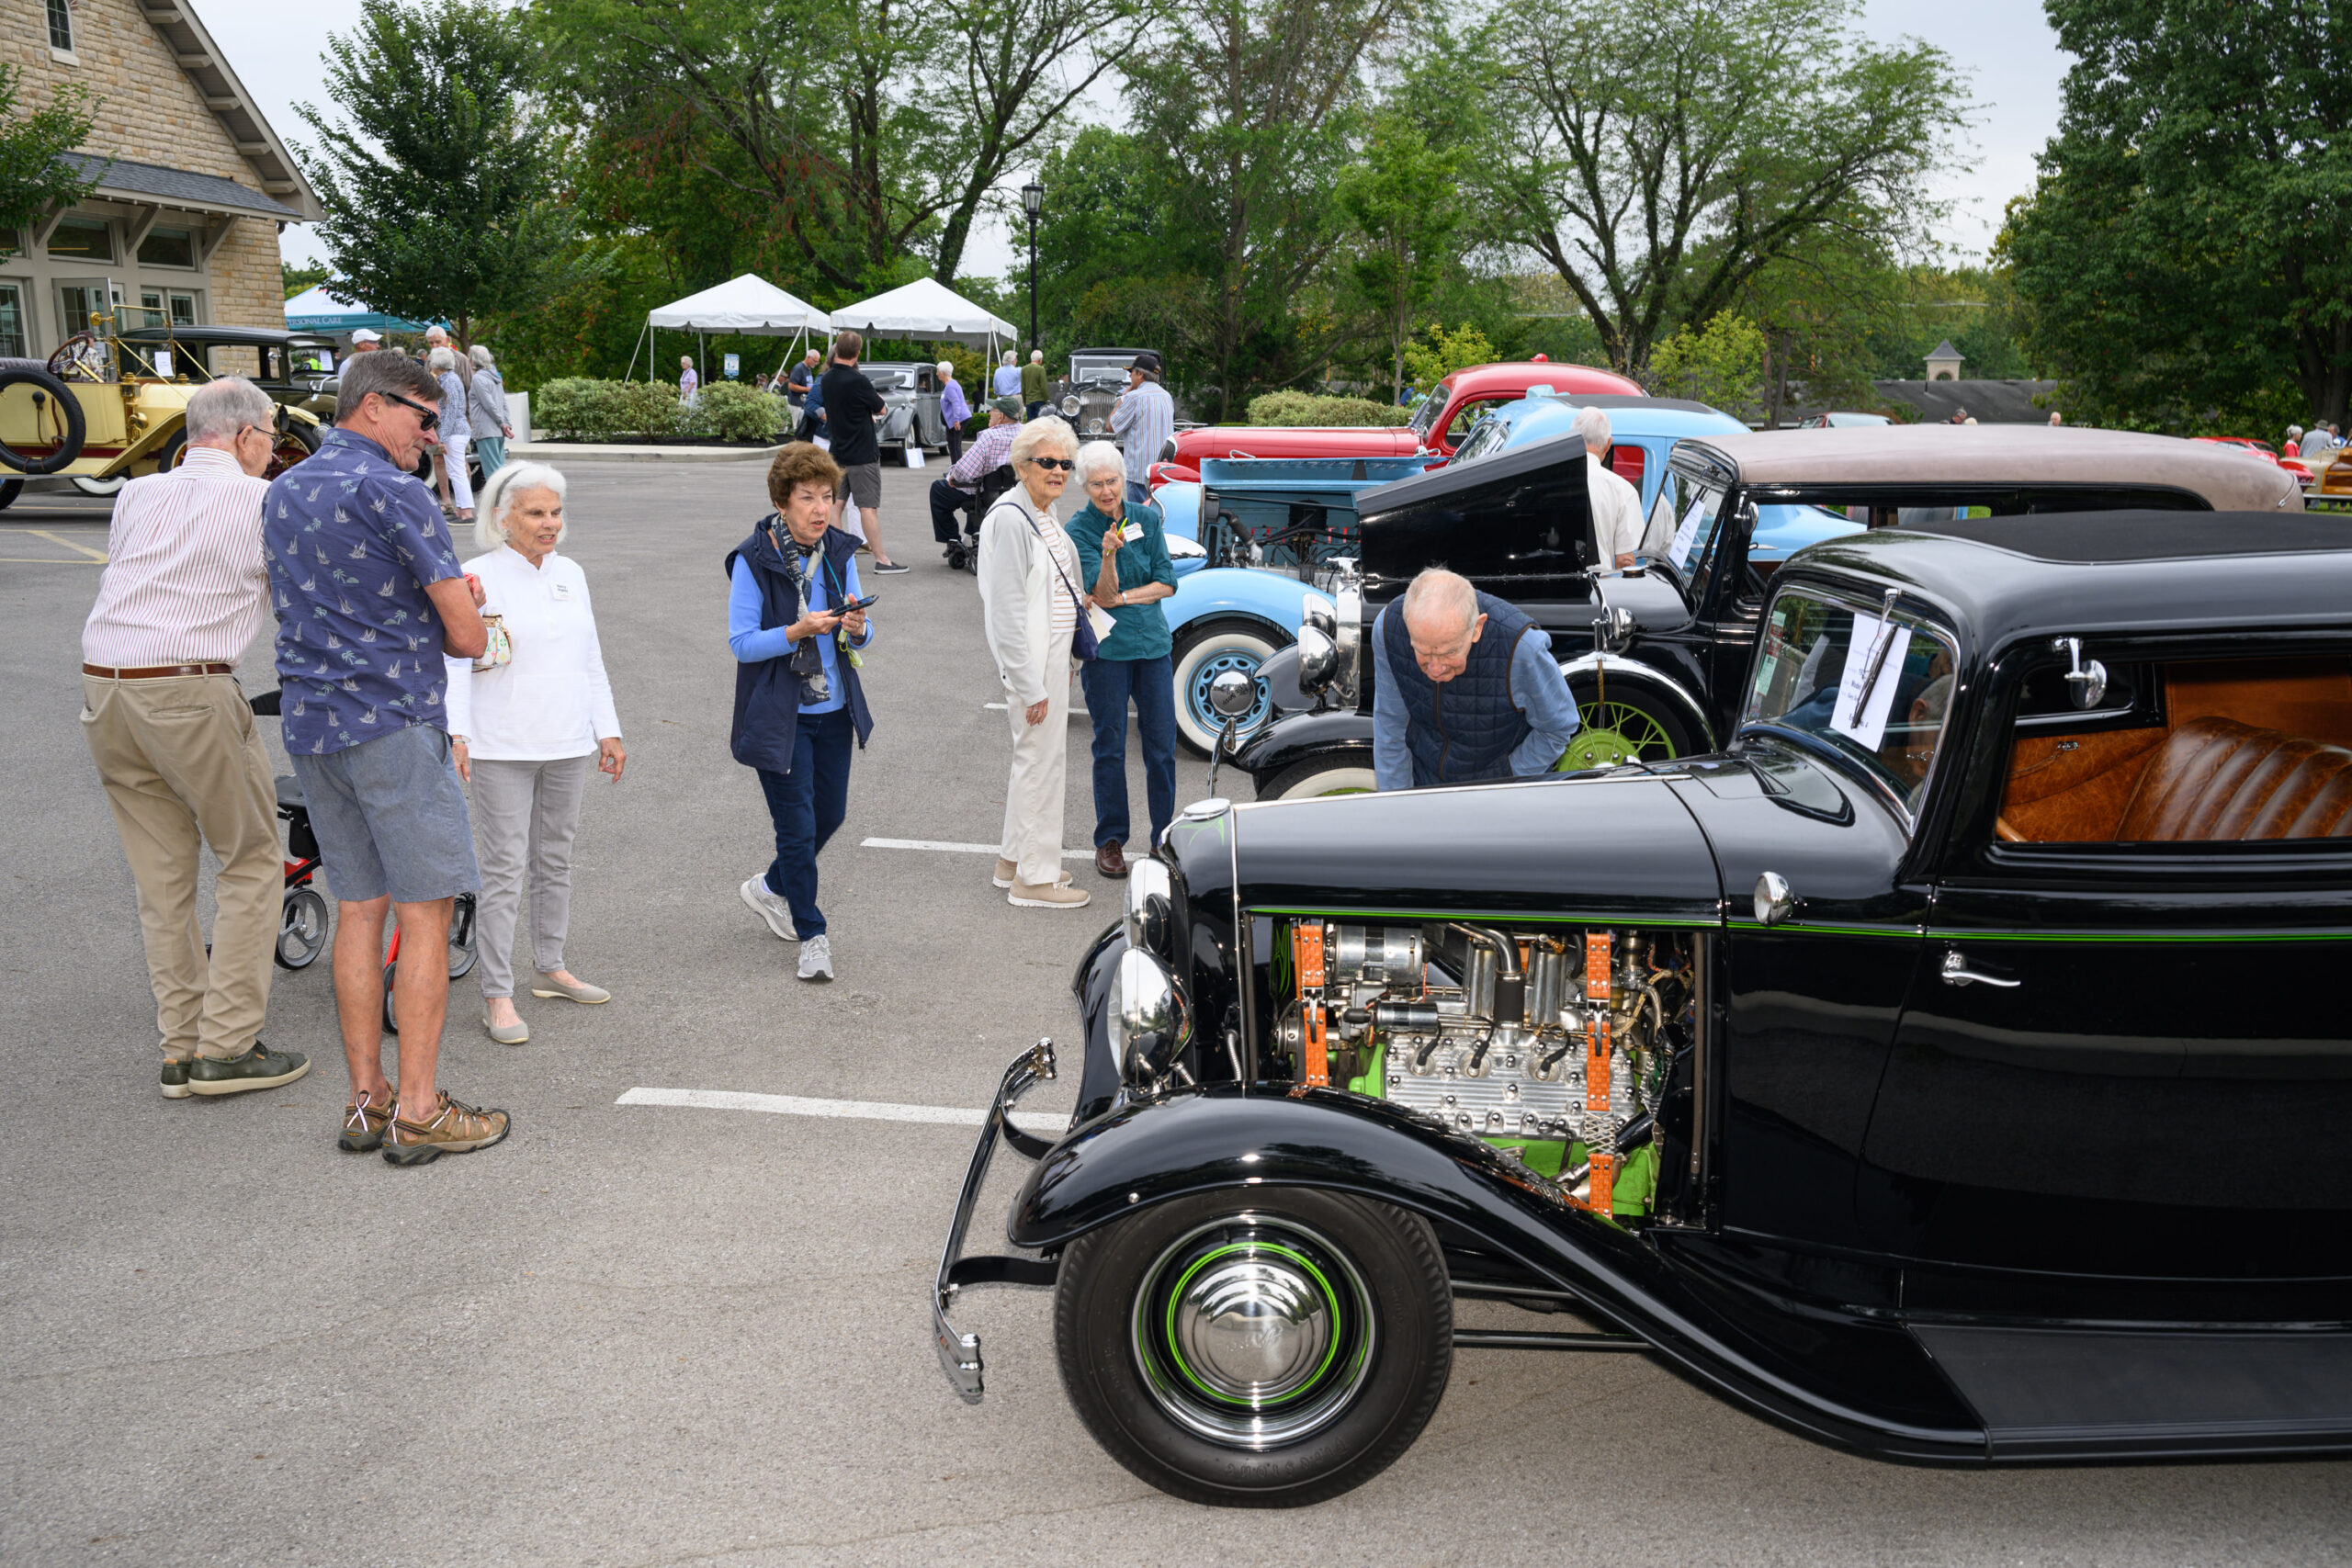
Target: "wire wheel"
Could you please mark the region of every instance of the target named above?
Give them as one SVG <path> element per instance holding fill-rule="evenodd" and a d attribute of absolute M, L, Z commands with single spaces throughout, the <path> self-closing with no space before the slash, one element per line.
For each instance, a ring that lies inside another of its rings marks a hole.
<path fill-rule="evenodd" d="M 329 927 L 329 914 L 323 897 L 309 886 L 298 886 L 284 893 L 281 924 L 275 949 L 275 961 L 283 968 L 297 972 L 311 965 L 326 948 Z"/>
<path fill-rule="evenodd" d="M 1674 755 L 1673 739 L 1652 714 L 1625 703 L 1611 701 L 1582 711 L 1580 726 L 1555 767 L 1556 771 L 1613 766 L 1627 762 L 1660 760 Z"/>

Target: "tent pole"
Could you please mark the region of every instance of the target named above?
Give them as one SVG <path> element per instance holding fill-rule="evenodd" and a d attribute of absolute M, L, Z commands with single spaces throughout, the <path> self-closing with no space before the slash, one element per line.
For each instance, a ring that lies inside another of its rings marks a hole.
<path fill-rule="evenodd" d="M 647 326 L 641 330 L 639 339 L 633 342 L 632 348 L 632 356 L 623 380 L 628 380 L 633 373 L 634 362 L 639 348 L 643 343 L 647 333 L 651 330 L 649 317 Z"/>

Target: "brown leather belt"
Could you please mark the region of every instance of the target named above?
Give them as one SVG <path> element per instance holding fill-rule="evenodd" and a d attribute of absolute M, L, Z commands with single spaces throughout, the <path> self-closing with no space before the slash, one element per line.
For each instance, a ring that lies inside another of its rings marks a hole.
<path fill-rule="evenodd" d="M 101 678 L 123 681 L 233 674 L 235 666 L 228 663 L 209 662 L 137 668 L 112 668 L 85 663 L 81 666 L 83 673 Z"/>

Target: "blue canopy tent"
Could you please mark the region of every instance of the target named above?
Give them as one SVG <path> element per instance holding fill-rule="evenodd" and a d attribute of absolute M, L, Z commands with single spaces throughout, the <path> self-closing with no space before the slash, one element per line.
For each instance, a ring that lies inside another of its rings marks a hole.
<path fill-rule="evenodd" d="M 318 332 L 345 336 L 363 327 L 382 332 L 423 333 L 428 324 L 376 311 L 329 294 L 323 285 L 316 285 L 285 302 L 286 325 L 289 330 Z"/>

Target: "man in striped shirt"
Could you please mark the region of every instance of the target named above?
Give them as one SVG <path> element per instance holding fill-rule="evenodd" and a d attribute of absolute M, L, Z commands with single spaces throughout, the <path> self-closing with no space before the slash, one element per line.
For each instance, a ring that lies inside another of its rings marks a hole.
<path fill-rule="evenodd" d="M 83 632 L 85 705 L 81 720 L 133 874 L 164 1057 L 161 1091 L 168 1098 L 227 1095 L 288 1084 L 309 1071 L 306 1055 L 269 1050 L 257 1039 L 267 1002 L 283 889 L 273 782 L 264 749 L 232 669 L 258 630 L 268 591 L 262 541 L 263 479 L 274 446 L 274 403 L 247 379 L 225 377 L 197 390 L 187 404 L 185 457 L 175 468 L 130 480 L 117 498 L 98 597 Z M 209 958 L 196 911 L 200 852 L 209 843 L 220 865 Z"/>
<path fill-rule="evenodd" d="M 1144 350 L 1129 366 L 1130 389 L 1116 400 L 1109 423 L 1122 448 L 1127 479 L 1126 501 L 1138 504 L 1149 503 L 1148 469 L 1159 458 L 1175 428 L 1172 400 L 1161 384 L 1162 362 L 1158 354 Z"/>

